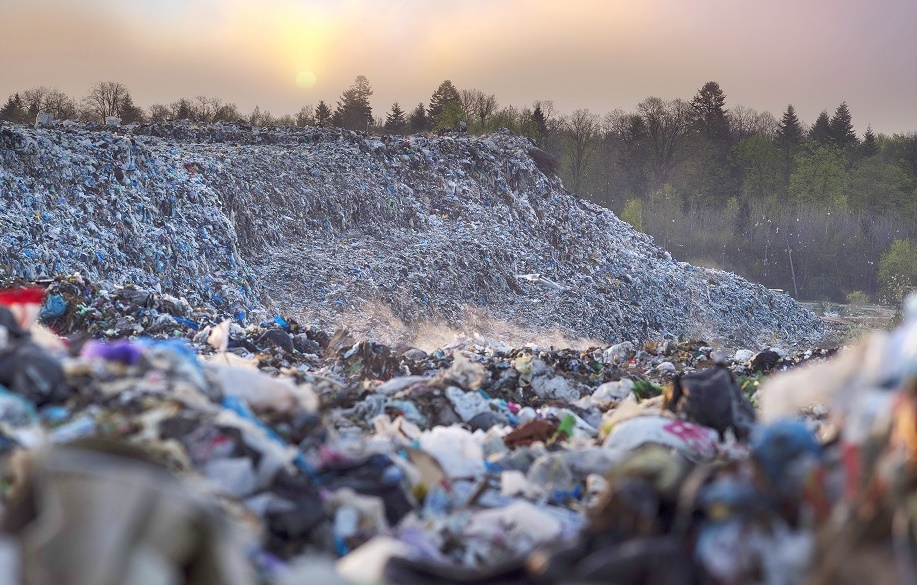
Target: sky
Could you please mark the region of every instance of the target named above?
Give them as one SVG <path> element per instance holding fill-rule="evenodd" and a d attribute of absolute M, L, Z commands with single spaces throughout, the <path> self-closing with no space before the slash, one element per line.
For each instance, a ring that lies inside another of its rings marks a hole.
<path fill-rule="evenodd" d="M 501 105 L 526 106 L 537 100 L 553 100 L 560 114 L 584 107 L 600 114 L 617 109 L 631 111 L 647 96 L 690 99 L 706 81 L 717 81 L 726 94 L 727 106 L 742 105 L 779 116 L 791 102 L 804 122 L 810 125 L 822 110 L 832 113 L 840 102 L 847 101 L 857 133 L 862 134 L 869 123 L 877 133 L 917 131 L 917 3 L 906 0 L 194 0 L 0 0 L 0 98 L 40 85 L 55 87 L 79 99 L 99 80 L 125 83 L 138 105 L 168 104 L 181 97 L 216 96 L 249 112 L 255 105 L 276 115 L 296 112 L 304 105 L 324 100 L 332 106 L 358 75 L 366 75 L 375 91 L 371 101 L 376 116 L 382 116 L 396 100 L 406 110 L 428 100 L 442 80 L 449 79 L 460 89 L 477 89 L 496 95 Z"/>

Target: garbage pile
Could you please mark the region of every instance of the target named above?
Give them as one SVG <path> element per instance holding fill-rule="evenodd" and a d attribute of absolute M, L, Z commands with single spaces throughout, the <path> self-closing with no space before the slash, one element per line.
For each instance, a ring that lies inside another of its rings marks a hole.
<path fill-rule="evenodd" d="M 0 492 L 3 503 L 0 567 L 23 582 L 132 583 L 786 583 L 909 582 L 917 549 L 915 503 L 917 472 L 917 297 L 900 328 L 839 352 L 727 349 L 699 341 L 626 342 L 583 350 L 506 346 L 467 341 L 431 352 L 356 338 L 345 330 L 328 333 L 280 315 L 245 327 L 211 309 L 133 287 L 107 287 L 74 276 L 0 292 Z"/>
<path fill-rule="evenodd" d="M 34 280 L 78 272 L 98 283 L 134 285 L 209 305 L 242 321 L 280 313 L 331 331 L 345 324 L 372 338 L 405 342 L 379 324 L 357 322 L 369 307 L 381 306 L 406 324 L 429 321 L 463 327 L 471 313 L 529 331 L 558 330 L 570 338 L 610 342 L 712 338 L 739 345 L 811 346 L 824 332 L 822 321 L 787 297 L 723 271 L 694 267 L 678 261 L 609 211 L 568 194 L 557 177 L 539 170 L 531 141 L 502 131 L 489 136 L 379 137 L 332 128 L 254 128 L 231 125 L 196 126 L 186 123 L 100 128 L 67 123 L 39 129 L 0 124 L 0 277 Z"/>

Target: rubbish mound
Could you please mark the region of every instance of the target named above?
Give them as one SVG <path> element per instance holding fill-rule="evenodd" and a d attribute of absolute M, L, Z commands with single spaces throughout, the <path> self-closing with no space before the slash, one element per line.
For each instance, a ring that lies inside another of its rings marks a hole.
<path fill-rule="evenodd" d="M 701 341 L 625 343 L 580 350 L 459 343 L 433 352 L 357 339 L 343 329 L 331 334 L 280 315 L 245 328 L 211 308 L 130 287 L 108 288 L 74 276 L 0 292 L 0 568 L 11 582 L 252 583 L 530 584 L 593 583 L 806 583 L 909 582 L 917 555 L 917 438 L 917 297 L 908 305 L 904 324 L 890 334 L 878 333 L 837 355 L 824 350 L 790 354 L 779 348 L 724 350 Z"/>
<path fill-rule="evenodd" d="M 533 158 L 533 143 L 505 131 L 486 136 L 378 137 L 332 128 L 260 128 L 174 124 L 97 128 L 68 124 L 36 129 L 0 124 L 0 277 L 34 279 L 78 272 L 97 282 L 128 284 L 211 305 L 236 318 L 282 313 L 330 330 L 346 324 L 370 337 L 395 340 L 390 323 L 359 323 L 369 306 L 383 306 L 407 326 L 426 320 L 462 328 L 470 313 L 531 331 L 557 330 L 572 339 L 624 340 L 720 338 L 741 345 L 808 345 L 821 338 L 822 321 L 787 297 L 729 273 L 680 263 L 607 210 L 566 193 L 558 177 L 544 175 Z"/>

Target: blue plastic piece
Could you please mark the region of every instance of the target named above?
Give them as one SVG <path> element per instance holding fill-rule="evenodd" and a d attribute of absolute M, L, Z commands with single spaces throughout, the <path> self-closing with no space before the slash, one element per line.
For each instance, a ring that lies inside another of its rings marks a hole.
<path fill-rule="evenodd" d="M 199 325 L 192 321 L 185 318 L 180 317 L 172 316 L 173 320 L 174 320 L 178 323 L 185 325 L 195 330 L 199 330 Z"/>
<path fill-rule="evenodd" d="M 57 318 L 65 314 L 67 307 L 67 302 L 58 293 L 47 297 L 39 315 L 39 318 L 42 322 Z"/>

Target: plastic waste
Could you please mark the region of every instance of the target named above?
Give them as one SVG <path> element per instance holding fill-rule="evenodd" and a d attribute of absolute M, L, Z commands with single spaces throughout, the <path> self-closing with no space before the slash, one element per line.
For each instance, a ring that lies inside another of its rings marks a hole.
<path fill-rule="evenodd" d="M 685 421 L 658 416 L 638 416 L 618 423 L 614 426 L 604 441 L 603 446 L 613 450 L 627 452 L 646 444 L 654 444 L 670 447 L 691 461 L 702 461 L 712 459 L 717 453 L 718 432 L 713 429 Z"/>

